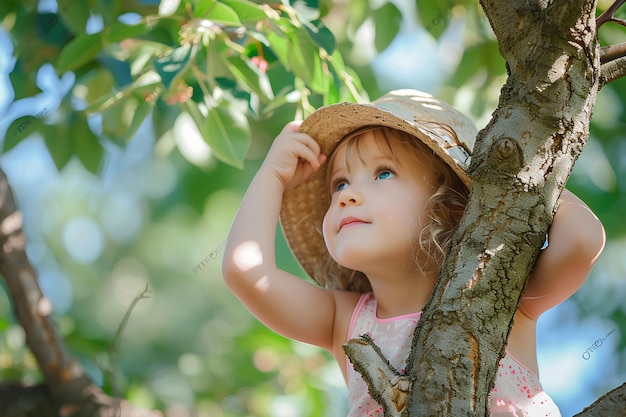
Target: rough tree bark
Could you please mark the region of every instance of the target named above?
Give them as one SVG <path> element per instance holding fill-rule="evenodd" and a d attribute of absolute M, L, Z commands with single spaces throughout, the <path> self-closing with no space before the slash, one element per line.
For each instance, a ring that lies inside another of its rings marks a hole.
<path fill-rule="evenodd" d="M 595 1 L 480 0 L 498 41 L 500 52 L 506 61 L 508 78 L 502 89 L 499 104 L 489 123 L 478 135 L 470 168 L 472 191 L 465 215 L 454 238 L 454 244 L 435 290 L 423 312 L 415 332 L 405 377 L 392 368 L 369 337 L 347 343 L 345 349 L 357 369 L 368 383 L 373 397 L 383 406 L 386 416 L 489 416 L 488 395 L 493 385 L 497 365 L 505 353 L 504 349 L 519 300 L 554 214 L 558 198 L 588 137 L 591 114 L 600 86 L 623 74 L 623 58 L 618 58 L 601 66 L 596 30 Z M 621 386 L 579 415 L 598 415 L 593 409 L 602 409 L 605 416 L 624 415 L 626 386 Z"/>

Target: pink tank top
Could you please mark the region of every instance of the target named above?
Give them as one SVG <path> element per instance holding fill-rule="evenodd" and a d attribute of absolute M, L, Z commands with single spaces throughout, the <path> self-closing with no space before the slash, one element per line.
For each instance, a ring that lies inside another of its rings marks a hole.
<path fill-rule="evenodd" d="M 538 416 L 561 417 L 560 411 L 551 398 L 544 392 L 536 375 L 508 353 L 501 360 L 490 399 L 490 416 L 495 417 L 507 417 Z M 362 295 L 352 316 L 349 331 L 349 339 L 359 337 L 364 334 L 368 334 L 374 340 L 393 367 L 403 373 L 412 340 L 414 330 L 422 312 L 385 319 L 380 319 L 376 317 L 377 302 L 371 293 Z M 348 387 L 350 410 L 348 417 L 383 416 L 382 407 L 369 395 L 367 385 L 348 361 Z"/>

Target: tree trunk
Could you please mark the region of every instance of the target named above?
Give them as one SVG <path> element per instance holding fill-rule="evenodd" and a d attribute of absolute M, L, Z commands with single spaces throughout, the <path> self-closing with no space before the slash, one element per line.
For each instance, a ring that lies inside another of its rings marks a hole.
<path fill-rule="evenodd" d="M 454 243 L 438 282 L 416 328 L 405 376 L 392 369 L 369 338 L 349 342 L 346 351 L 369 385 L 372 396 L 380 402 L 387 416 L 489 416 L 489 399 L 498 363 L 502 357 L 517 306 L 554 214 L 558 198 L 589 135 L 589 123 L 599 87 L 600 63 L 595 24 L 595 1 L 516 1 L 482 0 L 481 4 L 498 39 L 501 54 L 505 58 L 509 77 L 501 92 L 500 102 L 490 122 L 478 135 L 469 172 L 472 182 L 472 191 L 464 217 L 454 238 Z M 623 415 L 624 406 L 622 388 L 614 393 L 622 402 L 612 415 Z"/>

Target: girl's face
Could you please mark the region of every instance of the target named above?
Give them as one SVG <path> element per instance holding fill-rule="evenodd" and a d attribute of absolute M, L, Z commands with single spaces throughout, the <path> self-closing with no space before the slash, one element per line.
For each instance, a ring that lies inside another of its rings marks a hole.
<path fill-rule="evenodd" d="M 424 221 L 425 204 L 430 196 L 429 186 L 432 173 L 429 167 L 423 165 L 414 148 L 389 133 L 386 141 L 379 131 L 367 131 L 357 138 L 358 143 L 346 146 L 346 142 L 341 143 L 331 158 L 328 170 L 331 202 L 323 221 L 323 234 L 329 252 L 335 261 L 344 267 L 368 274 L 369 265 L 380 268 L 381 262 L 392 262 L 396 265 L 404 265 L 415 270 L 413 255 L 419 246 L 419 237 Z M 391 156 L 391 147 L 396 157 Z"/>

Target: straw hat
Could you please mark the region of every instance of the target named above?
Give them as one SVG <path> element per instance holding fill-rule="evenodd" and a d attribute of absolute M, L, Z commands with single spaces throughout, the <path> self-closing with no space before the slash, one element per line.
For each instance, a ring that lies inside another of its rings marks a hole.
<path fill-rule="evenodd" d="M 342 103 L 321 107 L 302 122 L 299 131 L 308 134 L 318 142 L 323 154 L 330 155 L 345 136 L 357 130 L 372 126 L 383 126 L 406 132 L 420 140 L 446 163 L 468 187 L 470 182 L 466 173 L 477 132 L 472 122 L 456 109 L 426 93 L 414 90 L 396 90 L 386 94 L 370 104 Z M 330 198 L 326 181 L 327 164 L 323 164 L 321 168 L 302 183 L 284 194 L 280 216 L 280 223 L 290 249 L 304 270 L 323 287 L 357 290 L 361 288 L 366 289 L 370 284 L 359 284 L 364 275 L 342 267 L 332 259 L 326 248 L 322 233 L 322 222 L 330 203 Z"/>

